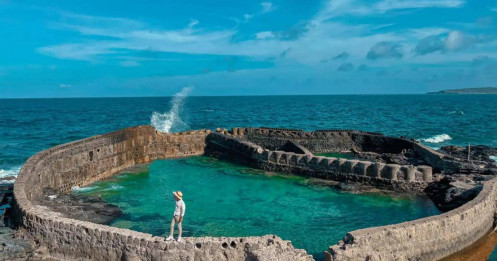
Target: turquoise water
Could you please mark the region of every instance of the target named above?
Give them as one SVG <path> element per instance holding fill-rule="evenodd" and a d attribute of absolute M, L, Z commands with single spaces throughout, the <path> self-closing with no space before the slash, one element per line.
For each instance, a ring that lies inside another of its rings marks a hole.
<path fill-rule="evenodd" d="M 108 202 L 119 205 L 123 210 L 124 214 L 110 225 L 117 227 L 126 228 L 158 235 L 168 234 L 170 221 L 174 208 L 174 203 L 171 193 L 176 190 L 182 190 L 186 207 L 186 213 L 183 227 L 185 236 L 250 236 L 276 234 L 284 239 L 292 241 L 295 247 L 305 249 L 319 259 L 323 257 L 322 253 L 330 245 L 336 244 L 348 231 L 366 227 L 390 224 L 434 215 L 439 213 L 431 201 L 422 196 L 388 196 L 380 193 L 354 194 L 339 191 L 328 187 L 312 185 L 302 177 L 271 174 L 255 169 L 230 163 L 205 156 L 182 159 L 158 160 L 149 165 L 149 169 L 126 171 L 111 179 L 94 183 L 91 187 L 84 188 L 75 193 L 100 195 Z"/>

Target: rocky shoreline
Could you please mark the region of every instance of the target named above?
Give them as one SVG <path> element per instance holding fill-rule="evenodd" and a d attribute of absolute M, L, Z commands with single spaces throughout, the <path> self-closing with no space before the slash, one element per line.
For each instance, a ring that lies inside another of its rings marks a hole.
<path fill-rule="evenodd" d="M 65 217 L 94 223 L 108 225 L 116 218 L 122 215 L 122 210 L 117 205 L 106 203 L 100 196 L 81 195 L 58 193 L 57 191 L 50 189 L 45 189 L 43 197 L 37 200 L 38 204 L 47 208 L 54 212 L 59 213 Z"/>

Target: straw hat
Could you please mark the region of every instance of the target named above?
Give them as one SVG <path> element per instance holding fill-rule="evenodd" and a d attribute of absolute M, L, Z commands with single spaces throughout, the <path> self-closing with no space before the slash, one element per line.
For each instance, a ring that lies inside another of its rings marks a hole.
<path fill-rule="evenodd" d="M 176 191 L 172 193 L 174 194 L 173 195 L 177 198 L 181 200 L 182 199 L 182 195 L 183 195 L 181 191 Z"/>

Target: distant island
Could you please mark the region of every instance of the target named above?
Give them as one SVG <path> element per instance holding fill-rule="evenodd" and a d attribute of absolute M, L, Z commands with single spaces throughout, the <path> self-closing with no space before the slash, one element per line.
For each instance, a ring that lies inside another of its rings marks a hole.
<path fill-rule="evenodd" d="M 497 94 L 497 87 L 482 87 L 478 88 L 469 88 L 455 89 L 451 89 L 443 90 L 435 92 L 429 92 L 426 94 Z"/>

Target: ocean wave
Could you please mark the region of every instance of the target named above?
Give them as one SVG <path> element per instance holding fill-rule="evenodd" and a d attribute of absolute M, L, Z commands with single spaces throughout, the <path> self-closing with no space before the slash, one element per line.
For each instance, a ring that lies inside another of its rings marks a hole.
<path fill-rule="evenodd" d="M 161 113 L 157 112 L 153 112 L 151 118 L 151 125 L 160 131 L 165 133 L 169 133 L 173 127 L 178 128 L 187 127 L 187 124 L 182 121 L 180 117 L 180 112 L 185 99 L 188 95 L 192 88 L 186 87 L 188 88 L 183 88 L 181 92 L 175 94 L 171 102 L 171 109 L 167 112 Z"/>
<path fill-rule="evenodd" d="M 0 179 L 12 176 L 17 176 L 21 168 L 21 166 L 17 166 L 9 169 L 0 169 Z"/>
<path fill-rule="evenodd" d="M 102 189 L 101 189 L 97 186 L 89 186 L 83 187 L 75 186 L 71 188 L 72 191 L 77 192 L 88 192 L 97 190 L 100 191 L 115 191 L 123 189 L 125 187 L 115 184 L 111 184 L 110 187 Z"/>
<path fill-rule="evenodd" d="M 111 191 L 120 190 L 124 188 L 125 187 L 116 184 L 112 184 L 109 188 L 103 190 L 106 191 Z"/>
<path fill-rule="evenodd" d="M 456 114 L 462 115 L 466 114 L 462 111 L 451 111 L 447 113 L 450 114 Z"/>
<path fill-rule="evenodd" d="M 449 140 L 453 139 L 452 138 L 450 135 L 446 134 L 440 134 L 428 138 L 422 139 L 420 140 L 422 141 L 430 143 L 440 143 Z"/>
<path fill-rule="evenodd" d="M 489 158 L 497 162 L 497 156 L 489 156 Z"/>

